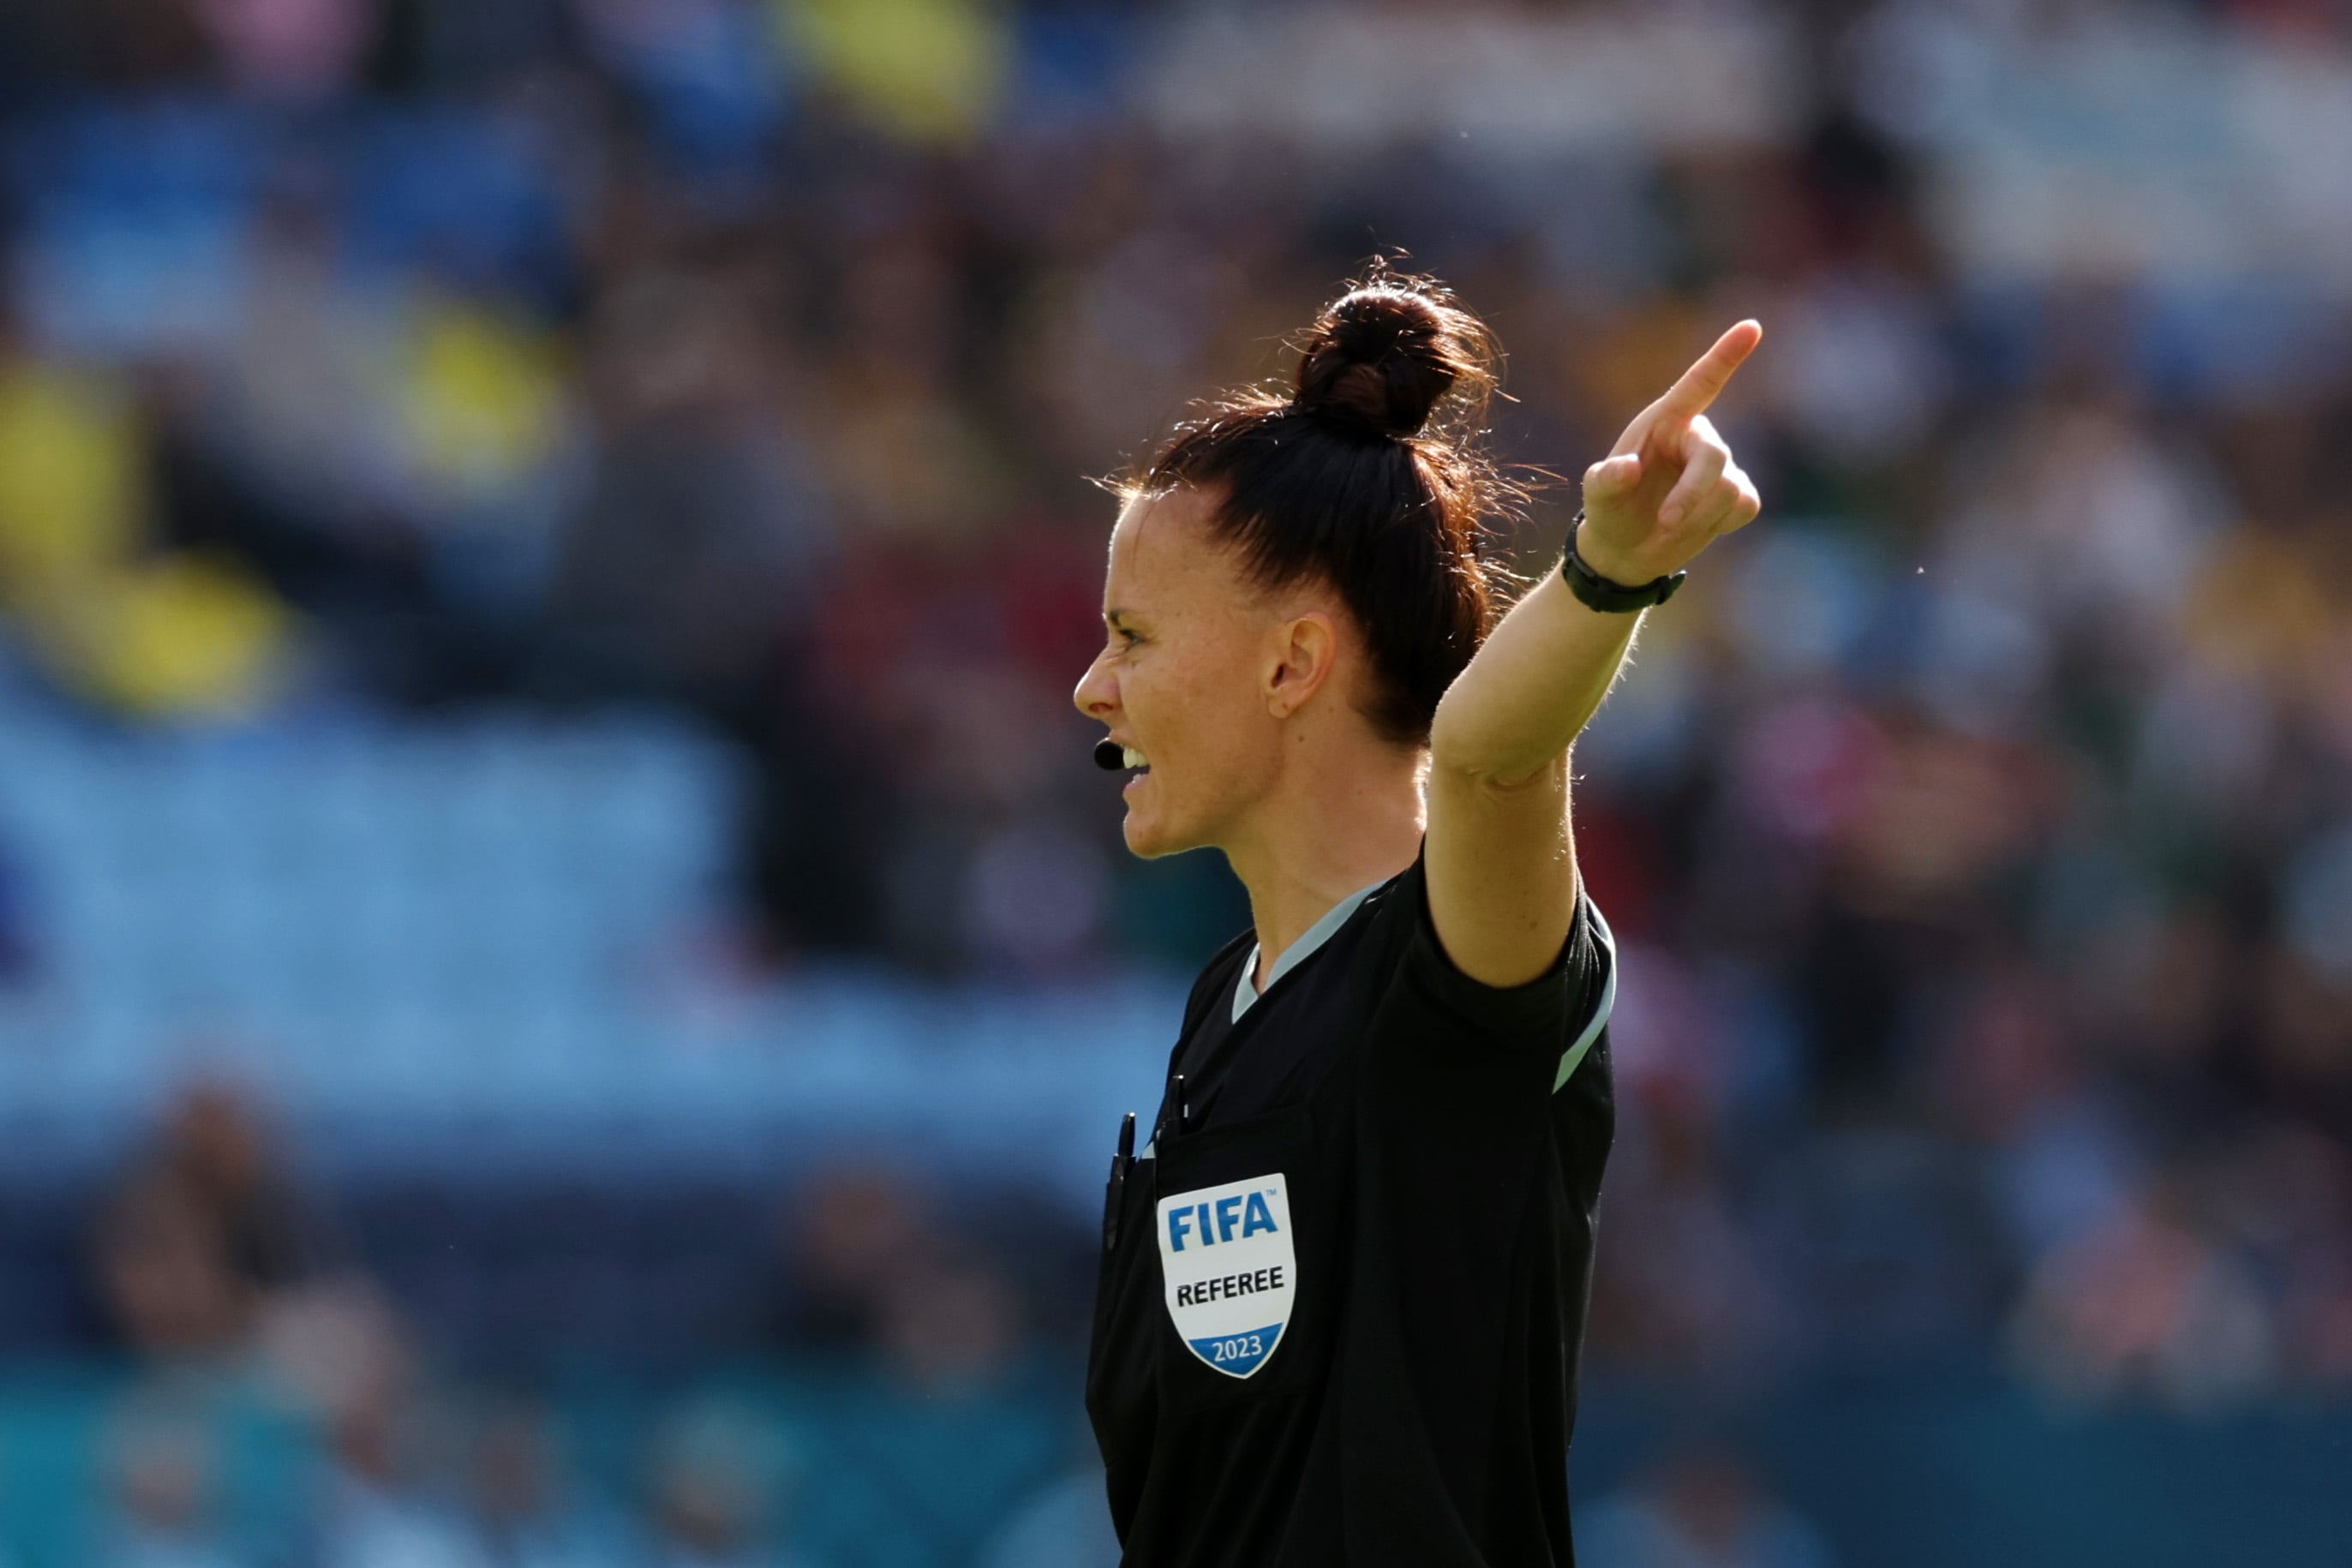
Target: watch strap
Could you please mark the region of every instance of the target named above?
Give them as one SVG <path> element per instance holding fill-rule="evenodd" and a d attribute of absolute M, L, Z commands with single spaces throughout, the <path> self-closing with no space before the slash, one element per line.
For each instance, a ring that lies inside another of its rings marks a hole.
<path fill-rule="evenodd" d="M 1585 516 L 1580 509 L 1570 528 L 1559 569 L 1570 590 L 1585 605 L 1602 613 L 1630 613 L 1664 603 L 1678 590 L 1688 574 L 1686 570 L 1663 575 L 1641 585 L 1628 586 L 1596 574 L 1576 551 L 1576 541 Z"/>

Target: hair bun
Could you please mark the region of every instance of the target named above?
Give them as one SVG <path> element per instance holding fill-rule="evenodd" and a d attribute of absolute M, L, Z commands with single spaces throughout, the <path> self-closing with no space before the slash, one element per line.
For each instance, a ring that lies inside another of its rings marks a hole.
<path fill-rule="evenodd" d="M 1421 432 L 1437 404 L 1465 379 L 1483 389 L 1487 381 L 1483 329 L 1438 289 L 1416 279 L 1395 280 L 1377 270 L 1373 280 L 1354 289 L 1327 308 L 1311 329 L 1298 372 L 1293 407 L 1344 426 L 1385 437 L 1407 437 Z"/>

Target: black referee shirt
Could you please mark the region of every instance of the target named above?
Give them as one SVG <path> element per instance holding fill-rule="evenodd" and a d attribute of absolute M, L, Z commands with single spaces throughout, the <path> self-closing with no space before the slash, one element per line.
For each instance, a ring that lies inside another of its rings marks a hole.
<path fill-rule="evenodd" d="M 1614 1122 L 1605 1014 L 1613 987 L 1606 924 L 1581 897 L 1570 938 L 1551 971 L 1526 985 L 1497 990 L 1460 973 L 1437 942 L 1418 858 L 1234 1020 L 1233 999 L 1253 946 L 1246 932 L 1214 956 L 1195 984 L 1171 1068 L 1190 1110 L 1163 1102 L 1150 1156 L 1113 1171 L 1094 1318 L 1087 1395 L 1128 1568 L 1265 1568 L 1346 1563 L 1354 1568 L 1517 1568 L 1572 1563 L 1566 1466 L 1592 1262 L 1596 1201 Z"/>

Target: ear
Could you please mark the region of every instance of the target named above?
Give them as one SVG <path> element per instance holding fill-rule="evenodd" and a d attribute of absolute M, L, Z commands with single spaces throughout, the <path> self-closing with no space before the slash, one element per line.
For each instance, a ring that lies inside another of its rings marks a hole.
<path fill-rule="evenodd" d="M 1339 649 L 1339 638 L 1331 617 L 1322 611 L 1311 611 L 1283 623 L 1275 635 L 1275 652 L 1268 664 L 1263 692 L 1270 715 L 1285 720 L 1302 709 L 1332 677 Z"/>

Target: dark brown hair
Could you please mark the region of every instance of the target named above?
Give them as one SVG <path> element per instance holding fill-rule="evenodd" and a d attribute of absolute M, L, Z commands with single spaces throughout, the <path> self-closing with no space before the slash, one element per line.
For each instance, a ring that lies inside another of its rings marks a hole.
<path fill-rule="evenodd" d="M 1182 484 L 1223 489 L 1212 526 L 1257 584 L 1273 589 L 1319 577 L 1334 586 L 1368 640 L 1377 683 L 1365 712 L 1382 735 L 1400 744 L 1425 744 L 1439 699 L 1475 653 L 1495 619 L 1494 574 L 1479 554 L 1483 521 L 1513 497 L 1483 451 L 1479 424 L 1494 384 L 1495 346 L 1484 325 L 1433 280 L 1391 272 L 1377 262 L 1360 282 L 1325 310 L 1300 340 L 1294 389 L 1252 388 L 1224 395 L 1177 430 L 1148 468 L 1121 489 L 1147 495 Z"/>

